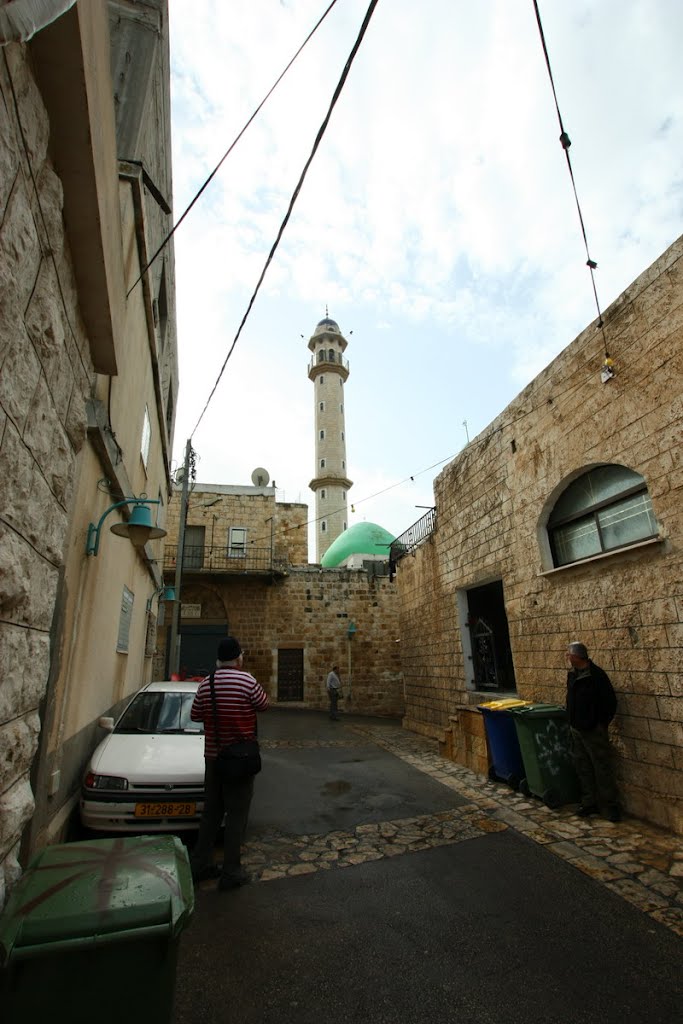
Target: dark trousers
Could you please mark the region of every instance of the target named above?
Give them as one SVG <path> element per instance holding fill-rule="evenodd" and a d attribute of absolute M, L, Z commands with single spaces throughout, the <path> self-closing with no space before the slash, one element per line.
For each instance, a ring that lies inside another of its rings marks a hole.
<path fill-rule="evenodd" d="M 223 868 L 222 877 L 233 879 L 241 877 L 241 847 L 244 839 L 253 792 L 253 777 L 238 780 L 222 781 L 218 773 L 215 759 L 206 758 L 205 763 L 205 793 L 204 806 L 197 841 L 190 858 L 193 873 L 198 873 L 213 862 L 213 849 L 217 833 L 225 813 Z"/>
<path fill-rule="evenodd" d="M 579 780 L 581 792 L 581 802 L 583 806 L 599 805 L 615 808 L 618 802 L 618 793 L 612 767 L 610 746 L 607 727 L 599 726 L 592 730 L 585 731 L 571 728 L 572 751 L 573 761 Z"/>
<path fill-rule="evenodd" d="M 329 711 L 331 720 L 338 718 L 338 713 L 339 689 L 329 689 L 329 695 L 330 707 Z"/>

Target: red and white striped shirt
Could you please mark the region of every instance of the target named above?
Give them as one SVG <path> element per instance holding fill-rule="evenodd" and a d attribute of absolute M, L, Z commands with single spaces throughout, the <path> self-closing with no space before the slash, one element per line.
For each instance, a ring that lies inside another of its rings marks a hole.
<path fill-rule="evenodd" d="M 256 734 L 256 711 L 265 711 L 268 707 L 268 697 L 259 683 L 249 673 L 233 668 L 219 668 L 215 670 L 214 683 L 221 746 L 245 739 L 253 739 Z M 211 697 L 210 681 L 208 677 L 200 683 L 191 708 L 191 720 L 204 722 L 205 740 L 205 758 L 215 758 L 217 754 L 216 730 Z"/>

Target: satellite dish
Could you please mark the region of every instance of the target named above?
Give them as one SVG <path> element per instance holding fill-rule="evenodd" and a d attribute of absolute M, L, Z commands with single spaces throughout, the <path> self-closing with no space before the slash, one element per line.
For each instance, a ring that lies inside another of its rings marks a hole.
<path fill-rule="evenodd" d="M 268 471 L 264 468 L 258 467 L 252 472 L 251 478 L 253 485 L 257 487 L 267 487 L 270 479 Z"/>

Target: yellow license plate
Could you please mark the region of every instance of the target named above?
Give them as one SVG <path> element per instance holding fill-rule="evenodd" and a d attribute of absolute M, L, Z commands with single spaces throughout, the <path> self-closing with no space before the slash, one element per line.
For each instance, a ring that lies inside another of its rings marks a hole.
<path fill-rule="evenodd" d="M 186 803 L 175 802 L 167 803 L 150 802 L 146 803 L 137 803 L 135 807 L 135 816 L 145 818 L 190 817 L 195 815 L 196 811 L 196 806 L 195 802 L 184 802 Z"/>

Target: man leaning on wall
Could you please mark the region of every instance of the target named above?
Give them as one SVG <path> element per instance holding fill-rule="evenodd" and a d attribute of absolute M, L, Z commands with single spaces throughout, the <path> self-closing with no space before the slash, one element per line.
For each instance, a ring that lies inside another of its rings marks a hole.
<path fill-rule="evenodd" d="M 572 743 L 572 755 L 581 790 L 581 801 L 577 814 L 586 817 L 603 811 L 608 820 L 616 822 L 621 820 L 618 793 L 613 770 L 608 728 L 616 712 L 616 695 L 606 672 L 590 660 L 586 646 L 578 641 L 568 644 L 566 655 L 568 667 L 566 704 Z"/>

